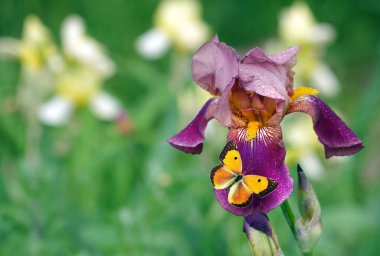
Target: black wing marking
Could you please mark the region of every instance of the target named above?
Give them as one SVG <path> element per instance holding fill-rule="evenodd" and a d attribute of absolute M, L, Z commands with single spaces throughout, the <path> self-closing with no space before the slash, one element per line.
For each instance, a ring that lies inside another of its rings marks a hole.
<path fill-rule="evenodd" d="M 229 152 L 231 150 L 237 150 L 237 147 L 233 140 L 230 141 L 226 144 L 219 157 L 220 160 L 223 164 L 223 161 L 228 151 Z"/>
<path fill-rule="evenodd" d="M 268 187 L 264 190 L 257 194 L 261 198 L 265 197 L 275 190 L 278 186 L 278 182 L 275 180 L 270 178 L 266 178 L 268 179 Z"/>

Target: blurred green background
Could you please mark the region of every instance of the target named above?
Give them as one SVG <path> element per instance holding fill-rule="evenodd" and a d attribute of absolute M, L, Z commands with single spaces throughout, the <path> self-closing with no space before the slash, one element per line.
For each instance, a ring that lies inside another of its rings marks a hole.
<path fill-rule="evenodd" d="M 101 1 L 72 0 L 50 1 L 34 0 L 28 1 L 0 0 L 0 37 L 8 36 L 20 38 L 24 19 L 28 14 L 36 14 L 52 32 L 55 42 L 60 42 L 60 28 L 62 20 L 68 15 L 74 13 L 84 17 L 89 34 L 104 45 L 117 66 L 117 73 L 106 81 L 104 89 L 120 100 L 133 120 L 135 128 L 132 134 L 121 135 L 112 123 L 97 120 L 85 107 L 76 112 L 71 125 L 57 128 L 41 125 L 40 162 L 31 164 L 26 156 L 26 120 L 21 112 L 9 110 L 8 102 L 17 94 L 21 67 L 17 60 L 0 58 L 0 255 L 249 255 L 249 250 L 245 235 L 242 231 L 242 219 L 222 210 L 214 199 L 208 173 L 218 162 L 218 155 L 225 142 L 226 129 L 213 127 L 216 131 L 206 139 L 203 153 L 198 156 L 188 155 L 175 150 L 164 141 L 180 130 L 200 108 L 202 102 L 194 104 L 188 116 L 182 116 L 177 107 L 182 96 L 168 85 L 172 82 L 176 56 L 173 51 L 157 61 L 148 61 L 138 55 L 133 47 L 136 38 L 152 27 L 152 17 L 158 2 L 151 0 L 121 0 Z M 380 200 L 378 144 L 380 137 L 380 2 L 374 0 L 352 1 L 315 1 L 307 1 L 317 20 L 330 23 L 336 30 L 336 40 L 327 49 L 324 59 L 334 71 L 341 83 L 342 89 L 340 95 L 325 100 L 343 113 L 344 118 L 363 141 L 366 148 L 347 162 L 336 164 L 320 179 L 312 182 L 321 202 L 324 231 L 315 249 L 315 255 L 377 255 L 380 251 Z M 278 13 L 293 1 L 256 1 L 202 0 L 204 19 L 221 40 L 243 52 L 277 35 Z M 279 208 L 269 214 L 285 255 L 301 255 Z M 190 65 L 188 61 L 180 77 L 187 88 L 193 88 Z M 295 196 L 290 200 L 295 209 Z M 294 166 L 290 166 L 294 178 Z"/>

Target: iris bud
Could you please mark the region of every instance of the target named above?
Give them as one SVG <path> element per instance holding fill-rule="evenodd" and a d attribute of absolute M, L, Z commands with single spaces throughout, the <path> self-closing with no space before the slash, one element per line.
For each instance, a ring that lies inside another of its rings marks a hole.
<path fill-rule="evenodd" d="M 298 176 L 298 204 L 301 217 L 296 220 L 295 227 L 295 234 L 297 242 L 303 253 L 312 251 L 319 239 L 321 235 L 322 231 L 321 214 L 321 210 L 319 202 L 315 192 L 311 185 L 308 181 L 301 167 L 298 164 L 297 168 Z"/>

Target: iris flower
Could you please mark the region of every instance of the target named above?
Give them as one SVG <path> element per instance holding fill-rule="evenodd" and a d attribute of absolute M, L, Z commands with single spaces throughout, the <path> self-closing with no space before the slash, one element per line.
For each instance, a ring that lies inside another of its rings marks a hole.
<path fill-rule="evenodd" d="M 202 153 L 205 129 L 209 121 L 214 118 L 223 126 L 229 129 L 227 141 L 232 141 L 236 144 L 243 162 L 243 170 L 254 170 L 255 174 L 275 179 L 279 184 L 277 189 L 258 203 L 253 202 L 245 208 L 240 208 L 226 203 L 226 195 L 217 196 L 218 201 L 224 208 L 237 215 L 247 215 L 254 209 L 263 212 L 267 212 L 280 204 L 291 195 L 293 187 L 293 182 L 284 161 L 286 152 L 282 138 L 282 132 L 280 124 L 285 115 L 295 112 L 304 112 L 312 117 L 314 130 L 325 149 L 325 157 L 351 155 L 363 148 L 362 142 L 340 118 L 318 97 L 315 89 L 303 87 L 293 90 L 293 79 L 294 73 L 291 69 L 296 63 L 296 55 L 299 50 L 298 46 L 289 48 L 278 54 L 268 55 L 259 48 L 253 48 L 241 58 L 232 47 L 221 42 L 216 36 L 203 45 L 194 55 L 192 65 L 193 81 L 213 95 L 204 105 L 194 119 L 180 133 L 167 140 L 172 146 L 187 153 L 197 154 Z"/>

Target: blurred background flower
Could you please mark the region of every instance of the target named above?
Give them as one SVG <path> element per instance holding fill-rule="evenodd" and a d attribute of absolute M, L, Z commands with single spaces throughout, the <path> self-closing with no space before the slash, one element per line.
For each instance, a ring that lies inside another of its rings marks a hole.
<path fill-rule="evenodd" d="M 83 20 L 78 16 L 73 15 L 66 18 L 63 23 L 61 33 L 63 45 L 63 62 L 61 67 L 55 72 L 53 81 L 56 93 L 54 97 L 42 105 L 39 111 L 39 118 L 45 123 L 51 125 L 61 125 L 68 122 L 72 113 L 76 108 L 87 104 L 93 112 L 98 118 L 109 121 L 114 120 L 124 113 L 119 101 L 115 98 L 102 90 L 103 81 L 115 73 L 115 65 L 105 53 L 103 46 L 93 39 L 85 34 L 85 29 Z"/>
<path fill-rule="evenodd" d="M 141 55 L 149 59 L 153 59 L 161 57 L 169 48 L 171 46 L 180 53 L 188 53 L 195 50 L 209 38 L 210 32 L 209 26 L 202 20 L 202 8 L 200 4 L 197 0 L 161 0 L 154 14 L 154 27 L 139 37 L 136 42 L 136 49 Z"/>
<path fill-rule="evenodd" d="M 309 168 L 305 171 L 310 179 L 321 179 L 325 172 L 324 161 L 326 161 L 323 156 L 323 148 L 319 142 L 317 137 L 312 127 L 312 121 L 307 117 L 294 116 L 286 118 L 290 120 L 284 120 L 284 125 L 287 132 L 284 135 L 284 140 L 286 145 L 288 149 L 286 157 L 286 162 L 290 165 L 294 166 L 299 163 Z"/>
<path fill-rule="evenodd" d="M 9 37 L 0 37 L 0 55 L 19 58 L 24 72 L 33 73 L 35 74 L 43 71 L 48 68 L 53 69 L 56 64 L 58 51 L 56 46 L 53 41 L 50 31 L 45 27 L 37 16 L 33 15 L 29 15 L 24 19 L 23 31 L 21 40 Z"/>

